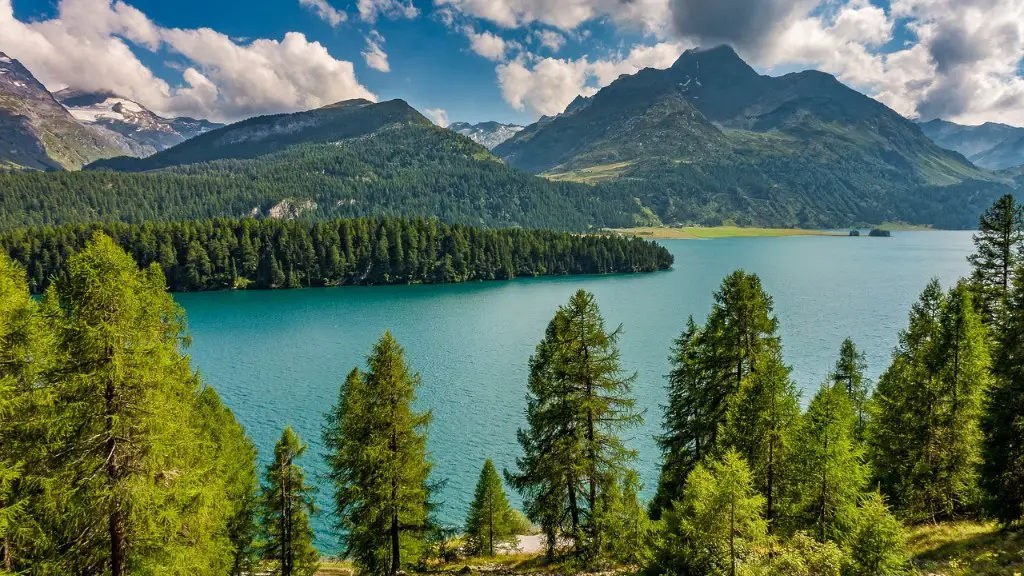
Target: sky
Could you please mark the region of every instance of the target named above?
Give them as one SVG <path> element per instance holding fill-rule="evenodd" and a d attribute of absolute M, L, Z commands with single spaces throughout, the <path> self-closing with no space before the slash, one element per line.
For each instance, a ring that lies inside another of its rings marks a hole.
<path fill-rule="evenodd" d="M 52 92 L 65 87 L 114 91 L 166 116 L 190 116 L 230 122 L 255 115 L 308 109 L 355 97 L 378 101 L 402 98 L 443 126 L 452 121 L 530 123 L 542 115 L 558 114 L 578 95 L 591 95 L 620 76 L 647 67 L 666 68 L 686 49 L 728 44 L 760 72 L 774 75 L 812 68 L 825 71 L 910 118 L 942 118 L 970 125 L 992 121 L 1024 126 L 1024 0 L 179 0 L 0 0 L 0 50 L 24 63 Z"/>

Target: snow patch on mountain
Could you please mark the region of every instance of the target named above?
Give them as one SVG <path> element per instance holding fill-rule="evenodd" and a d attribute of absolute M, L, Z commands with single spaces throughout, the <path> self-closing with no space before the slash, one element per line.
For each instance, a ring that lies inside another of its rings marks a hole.
<path fill-rule="evenodd" d="M 453 131 L 468 137 L 477 143 L 489 149 L 492 149 L 509 139 L 525 127 L 512 124 L 504 124 L 492 121 L 480 123 L 474 125 L 464 122 L 458 122 L 451 124 L 448 128 Z"/>

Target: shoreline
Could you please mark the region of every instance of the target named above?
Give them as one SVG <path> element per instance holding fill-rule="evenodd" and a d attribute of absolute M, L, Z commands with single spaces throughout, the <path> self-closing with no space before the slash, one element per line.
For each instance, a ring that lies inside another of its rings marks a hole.
<path fill-rule="evenodd" d="M 609 229 L 603 231 L 623 236 L 632 236 L 647 239 L 685 239 L 689 240 L 727 238 L 754 237 L 779 237 L 812 236 L 847 237 L 848 233 L 829 230 L 820 230 L 789 228 L 752 228 L 733 226 L 719 226 L 715 227 L 644 227 Z"/>

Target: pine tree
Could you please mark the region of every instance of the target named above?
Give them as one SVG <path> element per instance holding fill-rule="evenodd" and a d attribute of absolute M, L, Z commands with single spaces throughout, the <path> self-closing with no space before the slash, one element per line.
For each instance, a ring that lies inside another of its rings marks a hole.
<path fill-rule="evenodd" d="M 274 574 L 280 576 L 313 576 L 319 568 L 319 556 L 313 545 L 313 533 L 308 520 L 315 511 L 312 488 L 306 485 L 304 470 L 296 462 L 305 452 L 307 447 L 295 433 L 290 426 L 286 426 L 274 449 L 274 460 L 267 465 L 264 474 L 264 483 L 260 499 L 260 512 L 262 528 L 264 534 L 261 552 L 262 560 L 270 565 Z"/>
<path fill-rule="evenodd" d="M 798 487 L 799 498 L 796 515 L 799 527 L 807 529 L 822 542 L 828 541 L 843 544 L 856 527 L 857 506 L 868 481 L 869 471 L 863 461 L 863 454 L 856 437 L 856 416 L 847 390 L 840 382 L 822 385 L 805 412 L 796 447 Z"/>
<path fill-rule="evenodd" d="M 665 542 L 659 555 L 660 568 L 669 573 L 737 576 L 744 564 L 757 562 L 757 549 L 764 542 L 767 527 L 762 515 L 765 499 L 757 493 L 751 473 L 741 456 L 733 450 L 728 450 L 721 460 L 707 461 L 697 466 L 686 483 L 682 498 L 665 511 Z"/>
<path fill-rule="evenodd" d="M 746 378 L 737 400 L 731 407 L 725 434 L 726 443 L 737 450 L 750 467 L 756 488 L 766 498 L 765 517 L 771 532 L 781 516 L 788 514 L 793 492 L 794 445 L 800 422 L 800 407 L 798 394 L 790 376 L 790 368 L 783 363 L 781 351 L 777 344 L 773 344 L 758 362 L 757 369 Z"/>
<path fill-rule="evenodd" d="M 727 420 L 729 408 L 736 400 L 746 378 L 755 371 L 759 360 L 778 345 L 777 329 L 778 323 L 773 314 L 773 300 L 764 292 L 759 276 L 738 270 L 726 277 L 715 294 L 712 310 L 704 327 L 698 328 L 691 320 L 676 344 L 671 360 L 673 368 L 669 376 L 669 405 L 665 408 L 664 434 L 660 439 L 663 461 L 657 494 L 652 502 L 651 517 L 658 518 L 663 507 L 679 496 L 690 470 L 704 458 L 719 456 L 723 448 L 719 435 Z"/>
<path fill-rule="evenodd" d="M 412 410 L 421 377 L 410 373 L 405 363 L 403 350 L 387 331 L 374 347 L 367 361 L 368 372 L 351 371 L 341 389 L 338 403 L 328 415 L 323 435 L 330 478 L 334 492 L 334 507 L 339 530 L 345 534 L 342 543 L 346 555 L 352 557 L 360 569 L 372 574 L 396 574 L 405 565 L 416 561 L 423 550 L 425 534 L 431 528 L 432 494 L 435 488 L 428 482 L 432 466 L 426 451 L 426 430 L 432 415 Z"/>
<path fill-rule="evenodd" d="M 870 394 L 870 384 L 864 375 L 867 366 L 864 354 L 857 349 L 852 339 L 846 338 L 840 348 L 840 353 L 831 376 L 832 381 L 843 386 L 850 398 L 856 421 L 856 432 L 858 440 L 862 440 L 867 423 L 867 415 L 868 401 Z"/>
<path fill-rule="evenodd" d="M 977 471 L 980 461 L 980 418 L 983 398 L 989 383 L 989 356 L 986 331 L 973 307 L 970 291 L 962 283 L 945 295 L 936 281 L 932 281 L 911 311 L 909 328 L 903 332 L 891 366 L 881 377 L 874 400 L 875 407 L 869 434 L 873 467 L 883 492 L 901 515 L 913 520 L 940 520 L 972 514 L 979 498 Z"/>
<path fill-rule="evenodd" d="M 528 516 L 544 527 L 549 539 L 560 530 L 567 532 L 574 538 L 577 552 L 595 560 L 603 537 L 592 517 L 601 493 L 626 473 L 628 463 L 635 458 L 635 452 L 626 449 L 618 435 L 620 431 L 639 425 L 642 419 L 630 394 L 635 375 L 624 375 L 620 370 L 617 342 L 622 327 L 608 333 L 593 295 L 580 290 L 554 316 L 531 362 L 527 417 L 529 429 L 518 432 L 525 456 L 517 460 L 519 472 L 509 476 L 511 484 L 524 495 Z"/>
<path fill-rule="evenodd" d="M 1007 194 L 1001 198 L 980 217 L 978 233 L 973 237 L 977 252 L 968 258 L 973 268 L 972 280 L 977 299 L 977 304 L 986 323 L 1001 325 L 1013 281 L 1012 274 L 1016 271 L 1024 238 L 1024 208 L 1018 205 L 1013 195 Z"/>
<path fill-rule="evenodd" d="M 982 481 L 987 497 L 987 510 L 1005 526 L 1024 522 L 1024 274 L 1018 273 L 1015 278 L 1004 329 L 997 334 L 997 352 L 993 361 L 995 378 L 982 422 L 984 435 Z"/>
<path fill-rule="evenodd" d="M 475 496 L 467 516 L 465 533 L 468 540 L 468 548 L 471 553 L 493 556 L 501 545 L 513 545 L 517 542 L 513 512 L 504 489 L 502 481 L 491 460 L 487 459 L 484 464 L 475 491 Z"/>
<path fill-rule="evenodd" d="M 600 527 L 598 531 L 605 535 L 601 540 L 603 548 L 597 552 L 598 557 L 616 565 L 647 567 L 654 559 L 653 555 L 656 535 L 655 523 L 650 520 L 639 495 L 641 488 L 639 477 L 635 471 L 629 470 L 623 477 L 621 488 L 617 482 L 606 488 L 599 498 L 595 518 Z"/>

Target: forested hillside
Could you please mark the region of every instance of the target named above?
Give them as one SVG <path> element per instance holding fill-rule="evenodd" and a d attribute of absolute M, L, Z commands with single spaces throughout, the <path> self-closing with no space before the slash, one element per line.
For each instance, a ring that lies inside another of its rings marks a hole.
<path fill-rule="evenodd" d="M 670 268 L 674 258 L 665 248 L 649 241 L 615 236 L 576 235 L 539 230 L 485 229 L 447 224 L 431 219 L 337 219 L 313 224 L 297 221 L 220 219 L 173 223 L 66 225 L 53 228 L 20 229 L 0 234 L 0 248 L 26 268 L 31 291 L 41 293 L 54 281 L 61 282 L 68 274 L 67 262 L 99 231 L 115 239 L 143 268 L 157 262 L 165 272 L 170 291 L 194 291 L 251 288 L 292 288 L 316 286 L 445 283 L 552 275 L 651 272 Z"/>
<path fill-rule="evenodd" d="M 510 168 L 469 139 L 428 124 L 415 122 L 398 124 L 354 138 L 332 142 L 311 142 L 285 146 L 277 151 L 250 157 L 250 147 L 241 156 L 177 166 L 149 172 L 94 171 L 49 173 L 31 172 L 0 174 L 0 228 L 105 221 L 137 222 L 221 217 L 266 216 L 312 220 L 339 217 L 388 216 L 427 216 L 464 224 L 581 230 L 593 225 L 632 225 L 637 207 L 631 199 L 600 195 L 606 191 L 571 183 L 553 183 Z M 123 159 L 120 163 L 161 163 L 223 136 L 224 129 L 206 134 L 147 159 Z M 264 142 L 259 151 L 272 147 Z"/>
<path fill-rule="evenodd" d="M 778 77 L 760 76 L 729 47 L 687 51 L 667 70 L 646 69 L 615 81 L 590 98 L 576 100 L 563 114 L 531 125 L 493 150 L 512 165 L 559 180 L 587 182 L 639 201 L 666 223 L 714 225 L 729 221 L 743 225 L 825 227 L 898 221 L 952 228 L 973 227 L 981 211 L 1013 185 L 1003 177 L 975 167 L 960 154 L 937 147 L 915 124 L 890 109 L 821 72 L 807 71 Z"/>

